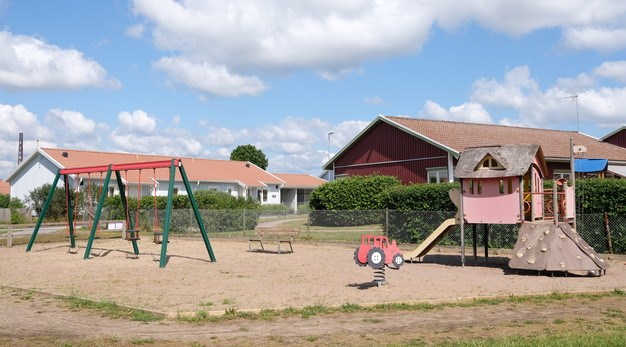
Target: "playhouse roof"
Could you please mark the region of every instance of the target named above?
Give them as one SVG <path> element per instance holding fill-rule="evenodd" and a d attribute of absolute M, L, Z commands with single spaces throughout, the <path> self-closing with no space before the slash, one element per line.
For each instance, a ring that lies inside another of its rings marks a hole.
<path fill-rule="evenodd" d="M 541 147 L 535 144 L 506 144 L 504 145 L 487 147 L 469 148 L 461 152 L 459 160 L 455 170 L 455 177 L 462 178 L 490 178 L 523 176 L 534 162 L 537 156 L 542 173 L 547 172 L 543 153 Z M 492 170 L 487 170 L 477 169 L 477 167 L 485 158 L 490 156 L 502 166 L 498 169 Z"/>

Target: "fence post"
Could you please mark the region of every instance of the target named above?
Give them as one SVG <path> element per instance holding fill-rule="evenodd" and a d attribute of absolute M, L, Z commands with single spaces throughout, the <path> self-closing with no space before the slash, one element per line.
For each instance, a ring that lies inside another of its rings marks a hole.
<path fill-rule="evenodd" d="M 244 207 L 242 214 L 243 212 L 242 220 L 243 218 L 243 236 L 245 236 L 246 232 L 245 234 L 246 228 L 246 210 Z"/>
<path fill-rule="evenodd" d="M 310 210 L 307 214 L 308 218 L 307 225 L 307 239 L 310 239 L 310 229 L 311 219 L 311 215 L 312 211 Z"/>
<path fill-rule="evenodd" d="M 12 225 L 9 224 L 8 229 L 6 241 L 7 243 L 7 248 L 11 248 L 12 246 Z"/>
<path fill-rule="evenodd" d="M 387 207 L 385 210 L 385 229 L 383 235 L 388 236 L 389 236 L 389 210 Z"/>
<path fill-rule="evenodd" d="M 612 243 L 611 235 L 609 225 L 608 213 L 606 212 L 604 212 L 604 221 L 606 234 L 607 238 L 608 248 L 609 254 L 613 254 Z"/>

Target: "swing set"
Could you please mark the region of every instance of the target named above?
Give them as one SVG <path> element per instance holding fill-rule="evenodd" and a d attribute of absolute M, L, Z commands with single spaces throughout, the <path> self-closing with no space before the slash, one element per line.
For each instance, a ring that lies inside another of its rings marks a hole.
<path fill-rule="evenodd" d="M 159 233 L 156 229 L 158 225 L 156 210 L 156 181 L 154 177 L 154 207 L 155 211 L 154 234 L 154 242 L 161 245 L 160 268 L 164 268 L 167 263 L 167 247 L 173 201 L 174 183 L 177 166 L 179 171 L 190 201 L 197 222 L 211 262 L 216 261 L 205 227 L 183 165 L 181 159 L 173 159 L 161 161 L 143 162 L 59 169 L 53 182 L 49 193 L 27 247 L 26 252 L 31 250 L 48 208 L 61 175 L 63 175 L 67 208 L 70 247 L 75 249 L 75 221 L 76 217 L 73 210 L 77 207 L 78 199 L 72 199 L 69 181 L 70 175 L 74 175 L 74 179 L 78 182 L 80 174 L 87 174 L 90 182 L 92 173 L 99 173 L 102 179 L 102 173 L 106 173 L 104 180 L 99 190 L 100 196 L 94 216 L 90 234 L 85 251 L 84 259 L 89 259 L 93 242 L 96 236 L 103 205 L 106 197 L 108 189 L 102 187 L 108 187 L 113 173 L 115 174 L 122 205 L 125 211 L 127 227 L 125 240 L 132 242 L 134 255 L 140 255 L 137 242 L 140 238 L 139 221 L 139 208 L 141 201 L 141 171 L 145 169 L 152 169 L 154 174 L 158 168 L 169 168 L 169 182 L 167 200 L 163 228 Z M 122 178 L 121 171 L 125 173 L 125 179 L 128 185 L 128 171 L 137 170 L 139 174 L 138 191 L 138 206 L 133 221 L 129 210 L 125 187 Z"/>

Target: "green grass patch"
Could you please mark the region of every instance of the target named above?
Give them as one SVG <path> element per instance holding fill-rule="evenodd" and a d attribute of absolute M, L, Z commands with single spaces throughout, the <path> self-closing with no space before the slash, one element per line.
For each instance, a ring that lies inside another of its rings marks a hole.
<path fill-rule="evenodd" d="M 493 338 L 475 339 L 465 340 L 443 345 L 462 347 L 470 346 L 475 347 L 518 347 L 535 346 L 550 347 L 573 346 L 588 346 L 601 347 L 626 346 L 626 327 L 620 326 L 621 327 L 609 328 L 605 327 L 595 330 L 561 333 L 550 333 L 549 335 L 533 336 L 522 336 L 518 335 Z"/>
<path fill-rule="evenodd" d="M 600 293 L 565 294 L 557 293 L 546 295 L 522 296 L 513 296 L 489 299 L 478 299 L 469 301 L 433 304 L 427 303 L 385 303 L 372 306 L 363 306 L 352 303 L 346 303 L 337 307 L 325 306 L 321 304 L 299 308 L 290 307 L 282 310 L 264 309 L 258 313 L 242 312 L 233 307 L 225 309 L 225 315 L 217 316 L 210 316 L 204 311 L 197 311 L 193 317 L 179 315 L 176 319 L 180 321 L 194 323 L 217 322 L 235 319 L 249 319 L 270 320 L 280 317 L 296 317 L 307 318 L 318 315 L 337 313 L 372 312 L 399 311 L 427 311 L 458 307 L 465 308 L 479 307 L 512 303 L 531 303 L 535 304 L 550 303 L 571 299 L 582 298 L 625 297 L 624 291 L 615 290 L 610 292 Z M 618 310 L 607 310 L 605 314 L 610 317 L 618 317 L 623 313 Z M 535 321 L 522 321 L 519 326 L 535 324 Z"/>
<path fill-rule="evenodd" d="M 160 316 L 153 313 L 138 309 L 128 308 L 122 307 L 111 301 L 106 301 L 100 302 L 71 296 L 65 299 L 70 307 L 77 310 L 84 309 L 95 310 L 107 317 L 118 319 L 122 318 L 134 321 L 147 322 L 163 320 L 163 317 Z"/>

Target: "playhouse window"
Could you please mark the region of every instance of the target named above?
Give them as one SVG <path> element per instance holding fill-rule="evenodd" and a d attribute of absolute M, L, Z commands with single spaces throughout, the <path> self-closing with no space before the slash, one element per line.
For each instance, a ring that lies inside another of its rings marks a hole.
<path fill-rule="evenodd" d="M 496 160 L 491 156 L 487 155 L 483 160 L 477 167 L 476 169 L 491 170 L 504 170 L 504 167 Z"/>
<path fill-rule="evenodd" d="M 499 181 L 499 194 L 504 194 L 504 182 L 501 178 Z"/>

